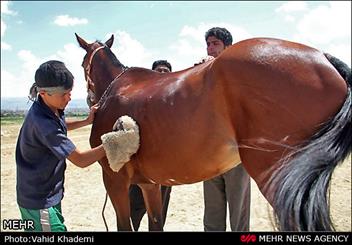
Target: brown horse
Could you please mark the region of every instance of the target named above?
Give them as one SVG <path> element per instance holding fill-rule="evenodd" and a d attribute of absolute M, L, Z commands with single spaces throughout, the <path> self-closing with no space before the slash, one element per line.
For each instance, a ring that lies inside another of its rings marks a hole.
<path fill-rule="evenodd" d="M 87 53 L 83 61 L 91 102 L 100 104 L 92 129 L 90 140 L 93 147 L 101 143 L 100 136 L 109 131 L 117 118 L 126 114 L 134 118 L 140 127 L 141 144 L 139 152 L 116 174 L 109 167 L 106 159 L 101 160 L 104 182 L 117 214 L 119 230 L 130 230 L 129 217 L 128 188 L 131 182 L 141 185 L 148 212 L 150 229 L 160 229 L 160 197 L 158 184 L 167 185 L 189 184 L 205 180 L 225 172 L 241 162 L 274 209 L 279 230 L 299 231 L 334 230 L 329 214 L 327 192 L 332 173 L 337 164 L 343 161 L 351 151 L 351 70 L 344 63 L 329 55 L 301 44 L 277 39 L 257 38 L 241 41 L 228 48 L 217 58 L 197 66 L 177 72 L 161 74 L 144 68 L 128 68 L 121 64 L 111 51 L 113 36 L 106 43 L 96 42 L 89 44 L 76 34 L 79 44 Z"/>

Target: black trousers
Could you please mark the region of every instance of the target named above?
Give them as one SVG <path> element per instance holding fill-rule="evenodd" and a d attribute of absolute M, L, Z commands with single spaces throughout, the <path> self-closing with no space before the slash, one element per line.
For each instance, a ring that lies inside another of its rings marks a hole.
<path fill-rule="evenodd" d="M 129 191 L 130 202 L 131 218 L 133 227 L 135 231 L 139 231 L 138 230 L 140 226 L 140 223 L 143 217 L 146 212 L 146 208 L 145 206 L 142 192 L 138 185 L 131 185 Z M 171 187 L 167 186 L 161 186 L 162 204 L 162 213 L 163 227 L 165 223 L 167 215 L 167 211 L 169 203 L 171 190 Z"/>

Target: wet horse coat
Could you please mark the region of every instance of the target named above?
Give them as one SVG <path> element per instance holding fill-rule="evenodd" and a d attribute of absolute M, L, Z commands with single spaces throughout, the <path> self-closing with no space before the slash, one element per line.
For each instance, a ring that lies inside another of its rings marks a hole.
<path fill-rule="evenodd" d="M 140 128 L 141 146 L 136 155 L 117 173 L 112 172 L 105 158 L 101 162 L 104 182 L 117 214 L 118 230 L 130 230 L 129 218 L 128 189 L 130 183 L 138 183 L 142 188 L 148 212 L 150 229 L 160 229 L 161 207 L 159 185 L 175 185 L 199 182 L 223 173 L 232 168 L 241 161 L 251 177 L 255 180 L 264 195 L 273 206 L 278 218 L 279 230 L 332 230 L 326 198 L 322 201 L 316 199 L 316 195 L 309 195 L 316 192 L 326 197 L 327 185 L 336 164 L 342 161 L 351 150 L 351 128 L 350 69 L 317 50 L 301 44 L 275 39 L 261 38 L 241 41 L 228 48 L 217 58 L 200 65 L 177 72 L 161 74 L 144 68 L 127 68 L 119 62 L 111 51 L 113 36 L 104 44 L 97 42 L 89 44 L 77 35 L 79 45 L 87 51 L 83 63 L 90 93 L 96 97 L 91 100 L 101 103 L 92 128 L 90 141 L 93 147 L 101 143 L 100 136 L 109 131 L 117 118 L 126 114 L 135 119 Z M 303 178 L 303 186 L 287 186 L 291 179 Z M 315 139 L 323 139 L 327 145 L 321 149 L 314 145 Z M 302 172 L 296 170 L 300 163 L 308 167 Z M 331 153 L 330 144 L 339 146 L 335 153 Z M 328 176 L 321 185 L 319 179 L 325 172 Z M 329 155 L 335 156 L 324 163 L 324 157 Z M 341 124 L 337 125 L 333 119 L 338 117 Z M 300 159 L 296 166 L 289 161 Z M 329 132 L 336 134 L 336 138 L 330 138 Z M 318 208 L 314 208 L 314 203 L 319 203 Z M 318 137 L 314 136 L 319 129 Z"/>

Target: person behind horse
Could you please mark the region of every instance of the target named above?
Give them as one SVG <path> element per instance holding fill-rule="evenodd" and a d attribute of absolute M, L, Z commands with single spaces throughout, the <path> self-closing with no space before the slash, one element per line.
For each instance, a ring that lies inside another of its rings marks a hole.
<path fill-rule="evenodd" d="M 152 70 L 162 73 L 167 73 L 172 71 L 172 68 L 170 63 L 166 60 L 158 60 L 154 62 L 153 62 L 152 66 Z"/>
<path fill-rule="evenodd" d="M 203 182 L 204 198 L 204 205 L 205 205 L 203 222 L 205 231 L 226 231 L 227 202 L 229 206 L 231 231 L 249 231 L 250 203 L 250 178 L 248 174 L 241 164 L 240 164 L 230 170 L 218 176 Z M 205 35 L 205 38 L 207 46 L 207 54 L 215 58 L 219 56 L 222 52 L 224 50 L 232 44 L 232 35 L 226 28 L 215 27 L 208 30 Z"/>
<path fill-rule="evenodd" d="M 131 216 L 132 224 L 135 231 L 139 231 L 138 230 L 140 226 L 140 223 L 143 217 L 146 212 L 146 209 L 142 192 L 138 185 L 132 184 L 129 190 L 130 204 Z M 170 198 L 171 186 L 161 186 L 162 204 L 162 211 L 163 227 L 166 220 L 168 207 Z M 152 63 L 152 70 L 162 73 L 168 73 L 172 71 L 171 64 L 166 60 L 158 60 Z"/>
<path fill-rule="evenodd" d="M 17 192 L 17 201 L 21 214 L 23 220 L 32 220 L 33 224 L 24 231 L 67 231 L 61 209 L 61 203 L 64 193 L 64 174 L 66 167 L 66 158 L 79 167 L 84 168 L 103 158 L 106 154 L 102 145 L 86 151 L 80 151 L 67 136 L 67 131 L 79 128 L 90 124 L 93 122 L 97 106 L 92 106 L 87 118 L 83 120 L 68 121 L 65 119 L 64 110 L 71 98 L 71 92 L 75 78 L 62 62 L 54 60 L 50 60 L 40 65 L 35 74 L 35 81 L 30 90 L 30 99 L 34 101 L 25 118 L 18 137 L 16 148 L 17 182 L 16 188 Z"/>

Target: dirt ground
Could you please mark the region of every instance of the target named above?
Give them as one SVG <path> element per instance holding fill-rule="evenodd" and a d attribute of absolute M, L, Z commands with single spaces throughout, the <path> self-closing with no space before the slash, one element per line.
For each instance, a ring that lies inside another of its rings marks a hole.
<path fill-rule="evenodd" d="M 65 196 L 62 202 L 62 207 L 66 225 L 70 231 L 106 231 L 103 220 L 101 215 L 106 193 L 103 184 L 101 176 L 101 168 L 99 164 L 94 164 L 87 168 L 83 169 L 78 168 L 68 161 L 65 180 Z M 203 199 L 202 182 L 190 185 L 174 186 L 172 190 L 167 219 L 164 229 L 166 231 L 203 231 L 202 219 L 203 213 Z M 20 218 L 20 214 L 16 202 L 16 174 L 15 157 L 14 152 L 20 125 L 10 125 L 1 127 L 1 230 L 3 231 L 2 223 L 4 219 L 13 219 Z M 331 209 L 332 219 L 336 227 L 337 231 L 351 231 L 351 157 L 335 170 L 331 186 Z M 273 231 L 271 208 L 258 190 L 255 183 L 252 180 L 251 187 L 251 212 L 250 227 L 252 231 Z M 90 127 L 88 126 L 77 130 L 69 132 L 69 136 L 80 149 L 89 149 L 88 142 Z M 110 231 L 116 231 L 115 213 L 109 200 L 104 213 Z M 148 218 L 144 217 L 139 231 L 148 231 L 147 219 Z"/>

